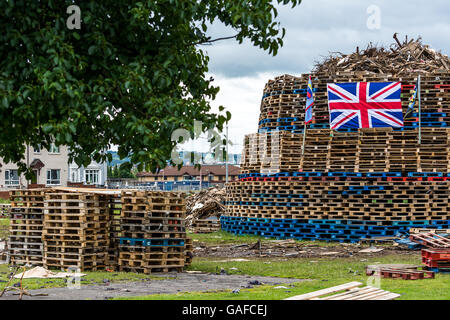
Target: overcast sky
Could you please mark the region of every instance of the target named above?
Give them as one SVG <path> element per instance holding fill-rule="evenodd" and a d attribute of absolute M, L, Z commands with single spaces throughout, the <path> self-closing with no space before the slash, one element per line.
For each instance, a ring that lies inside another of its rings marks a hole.
<path fill-rule="evenodd" d="M 277 19 L 286 30 L 284 45 L 275 57 L 247 42 L 240 45 L 234 40 L 221 41 L 211 46 L 201 46 L 202 50 L 206 51 L 210 57 L 210 73 L 215 79 L 215 84 L 221 88 L 217 98 L 212 104 L 216 108 L 221 104 L 232 113 L 229 131 L 231 140 L 237 144 L 231 151 L 240 152 L 245 134 L 257 132 L 260 103 L 264 86 L 268 80 L 285 73 L 294 75 L 309 72 L 320 57 L 336 51 L 347 53 L 353 52 L 356 46 L 363 48 L 370 42 L 382 45 L 390 45 L 393 41 L 392 34 L 399 32 L 399 39 L 403 39 L 406 34 L 414 39 L 420 35 L 424 43 L 446 54 L 450 54 L 450 6 L 448 0 L 432 0 L 428 1 L 412 0 L 407 1 L 401 0 L 303 0 L 299 6 L 293 9 L 289 6 L 279 6 L 279 15 Z M 380 29 L 368 28 L 367 21 L 371 15 L 367 13 L 368 7 L 376 5 L 380 10 Z M 213 36 L 229 36 L 236 33 L 218 24 L 212 27 L 209 33 Z"/>

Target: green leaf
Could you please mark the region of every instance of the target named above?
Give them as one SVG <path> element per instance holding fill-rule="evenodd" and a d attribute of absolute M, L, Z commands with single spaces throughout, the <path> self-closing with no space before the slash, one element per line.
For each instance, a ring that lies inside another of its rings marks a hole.
<path fill-rule="evenodd" d="M 51 132 L 53 128 L 53 125 L 49 124 L 44 124 L 42 127 L 43 132 L 47 134 Z"/>

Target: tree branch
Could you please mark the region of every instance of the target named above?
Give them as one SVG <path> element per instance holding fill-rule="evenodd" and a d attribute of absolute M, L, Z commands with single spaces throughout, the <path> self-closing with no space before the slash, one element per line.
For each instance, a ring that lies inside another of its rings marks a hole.
<path fill-rule="evenodd" d="M 210 40 L 200 41 L 196 43 L 192 44 L 195 45 L 210 44 L 217 41 L 232 39 L 237 37 L 239 35 L 237 34 L 233 36 L 231 36 L 218 38 Z"/>

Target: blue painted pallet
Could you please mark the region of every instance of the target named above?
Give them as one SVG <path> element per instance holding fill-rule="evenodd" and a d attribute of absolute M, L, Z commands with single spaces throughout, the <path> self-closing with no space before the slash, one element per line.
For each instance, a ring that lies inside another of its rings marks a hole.
<path fill-rule="evenodd" d="M 328 171 L 327 176 L 336 177 L 361 177 L 363 176 L 362 173 L 356 172 L 329 172 Z"/>
<path fill-rule="evenodd" d="M 400 177 L 402 176 L 401 172 L 368 172 L 370 173 L 366 173 L 366 177 Z"/>
<path fill-rule="evenodd" d="M 184 246 L 184 240 L 182 239 L 150 239 L 128 238 L 120 238 L 118 242 L 122 245 L 139 246 L 156 246 L 161 247 L 159 246 L 170 247 L 177 247 Z"/>
<path fill-rule="evenodd" d="M 427 270 L 432 271 L 436 273 L 450 273 L 450 268 L 440 268 L 426 267 Z"/>
<path fill-rule="evenodd" d="M 445 117 L 446 115 L 446 113 L 421 113 L 421 117 L 425 118 L 430 117 Z M 420 113 L 414 112 L 412 114 L 413 117 L 418 117 Z"/>
<path fill-rule="evenodd" d="M 441 172 L 409 172 L 408 175 L 408 177 L 442 177 L 445 175 Z"/>
<path fill-rule="evenodd" d="M 417 128 L 421 126 L 424 127 L 446 127 L 448 126 L 446 122 L 423 122 L 422 120 L 421 125 L 418 125 L 420 124 L 415 122 L 413 123 L 412 124 L 413 128 Z"/>
<path fill-rule="evenodd" d="M 411 224 L 416 227 L 427 227 L 429 221 L 419 221 L 409 222 L 401 221 L 404 225 L 398 225 L 399 222 L 388 222 L 388 225 L 380 225 L 375 221 L 364 221 L 348 220 L 316 220 L 274 219 L 248 218 L 254 221 L 239 221 L 240 217 L 227 217 L 235 220 L 230 223 L 226 222 L 227 218 L 223 216 L 221 220 L 223 230 L 241 234 L 256 234 L 269 237 L 282 238 L 311 239 L 330 241 L 351 242 L 357 241 L 361 238 L 365 238 L 370 239 L 382 236 L 391 236 L 398 235 L 400 231 L 406 234 Z M 450 221 L 443 221 L 446 223 L 436 225 L 439 227 L 446 227 Z M 264 219 L 267 222 L 257 222 Z M 300 220 L 305 223 L 299 223 Z M 289 223 L 282 223 L 284 221 Z"/>

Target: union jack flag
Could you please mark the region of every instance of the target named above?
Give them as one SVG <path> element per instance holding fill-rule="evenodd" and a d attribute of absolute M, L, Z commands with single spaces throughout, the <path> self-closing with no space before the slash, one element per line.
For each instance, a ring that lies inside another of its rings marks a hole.
<path fill-rule="evenodd" d="M 339 83 L 327 84 L 328 99 L 330 118 L 330 129 L 356 128 L 391 127 L 403 127 L 403 116 L 401 102 L 401 82 L 358 82 L 356 83 Z"/>

